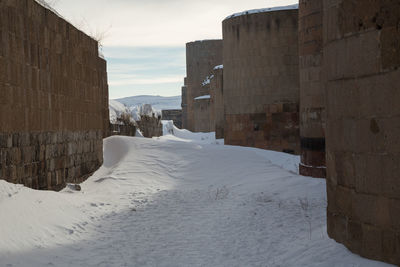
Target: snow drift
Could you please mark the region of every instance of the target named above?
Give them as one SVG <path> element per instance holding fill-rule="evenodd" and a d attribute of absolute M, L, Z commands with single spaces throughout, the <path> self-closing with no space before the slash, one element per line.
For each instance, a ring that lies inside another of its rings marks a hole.
<path fill-rule="evenodd" d="M 195 133 L 177 129 L 168 121 L 163 123 L 167 136 L 150 139 L 145 138 L 112 136 L 104 140 L 104 165 L 91 177 L 81 185 L 82 191 L 74 191 L 68 188 L 60 192 L 48 192 L 38 191 L 0 181 L 0 266 L 330 266 L 390 266 L 385 264 L 364 259 L 351 253 L 343 246 L 328 238 L 326 231 L 326 197 L 325 180 L 313 179 L 295 174 L 291 165 L 299 161 L 298 157 L 280 153 L 251 148 L 224 146 L 222 140 L 215 140 L 211 134 Z"/>

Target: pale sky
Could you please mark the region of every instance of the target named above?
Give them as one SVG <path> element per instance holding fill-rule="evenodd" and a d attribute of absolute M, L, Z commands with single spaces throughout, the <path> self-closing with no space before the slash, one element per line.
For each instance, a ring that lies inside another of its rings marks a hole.
<path fill-rule="evenodd" d="M 234 13 L 250 9 L 289 5 L 299 2 L 296 0 L 203 0 L 199 1 L 187 0 L 53 0 L 55 8 L 62 16 L 87 33 L 96 37 L 105 35 L 102 41 L 104 47 L 103 52 L 108 64 L 110 95 L 111 99 L 129 96 L 146 94 L 167 96 L 180 95 L 185 73 L 185 43 L 196 40 L 222 38 L 222 19 Z"/>

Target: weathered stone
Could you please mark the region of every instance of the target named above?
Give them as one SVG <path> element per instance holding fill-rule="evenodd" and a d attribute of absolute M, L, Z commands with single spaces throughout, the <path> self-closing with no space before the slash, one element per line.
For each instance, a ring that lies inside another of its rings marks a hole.
<path fill-rule="evenodd" d="M 102 146 L 92 147 L 93 142 L 101 142 L 102 137 L 108 134 L 108 87 L 105 61 L 98 57 L 98 47 L 97 42 L 33 0 L 7 1 L 7 5 L 0 4 L 1 21 L 0 38 L 0 109 L 0 158 L 1 178 L 13 183 L 21 183 L 36 189 L 61 189 L 69 179 L 80 179 L 80 177 L 66 177 L 66 169 L 71 162 L 72 166 L 84 163 L 71 160 L 76 154 L 85 152 L 76 147 L 83 147 L 86 153 L 93 154 L 90 167 L 80 176 L 87 176 L 102 164 Z M 29 20 L 28 25 L 15 22 Z"/>
<path fill-rule="evenodd" d="M 211 106 L 206 104 L 207 101 L 196 101 L 195 98 L 206 95 L 210 95 L 210 90 L 209 79 L 210 79 L 215 66 L 222 64 L 222 40 L 206 40 L 191 42 L 186 44 L 186 60 L 187 78 L 185 78 L 185 85 L 182 89 L 184 93 L 182 96 L 182 107 L 184 120 L 186 123 L 185 128 L 191 131 L 200 132 L 209 132 L 214 131 L 214 124 L 211 120 Z"/>
<path fill-rule="evenodd" d="M 149 138 L 162 136 L 163 132 L 162 133 L 163 129 L 161 121 L 161 117 L 155 117 L 153 113 L 153 116 L 141 116 L 141 117 L 140 121 L 137 121 L 138 126 L 144 137 L 145 137 Z"/>
<path fill-rule="evenodd" d="M 399 132 L 400 96 L 398 88 L 400 73 L 398 21 L 400 17 L 400 2 L 387 0 L 367 1 L 323 0 L 323 34 L 324 38 L 322 74 L 325 80 L 326 106 L 327 121 L 326 126 L 326 147 L 328 212 L 328 232 L 331 237 L 344 244 L 352 251 L 366 257 L 400 265 L 398 238 L 400 234 L 400 181 L 398 177 L 400 161 L 400 146 L 398 140 Z M 348 222 L 344 228 L 342 222 Z"/>
<path fill-rule="evenodd" d="M 216 67 L 213 72 L 214 77 L 211 80 L 210 88 L 211 100 L 211 121 L 214 121 L 215 125 L 215 134 L 217 139 L 224 139 L 224 123 L 225 115 L 224 111 L 223 92 L 223 69 L 219 65 L 217 69 Z"/>
<path fill-rule="evenodd" d="M 295 9 L 242 15 L 223 20 L 223 56 L 224 60 L 223 81 L 223 100 L 225 112 L 224 135 L 226 144 L 258 147 L 291 153 L 300 154 L 299 112 L 298 27 L 298 10 Z"/>
<path fill-rule="evenodd" d="M 162 120 L 172 120 L 177 128 L 182 129 L 182 110 L 180 109 L 175 109 L 171 110 L 162 110 Z"/>

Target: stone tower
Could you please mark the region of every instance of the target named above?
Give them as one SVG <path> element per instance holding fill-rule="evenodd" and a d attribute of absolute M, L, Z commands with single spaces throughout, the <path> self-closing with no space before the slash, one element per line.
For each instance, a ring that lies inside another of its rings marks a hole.
<path fill-rule="evenodd" d="M 298 9 L 295 5 L 278 9 L 269 9 L 244 12 L 230 16 L 223 21 L 223 36 L 224 46 L 223 50 L 224 64 L 223 80 L 224 86 L 225 126 L 224 131 L 226 144 L 256 147 L 298 154 L 300 153 L 299 122 L 299 90 L 298 49 Z"/>
<path fill-rule="evenodd" d="M 400 144 L 400 2 L 383 0 L 369 1 L 324 0 L 324 24 L 323 74 L 326 80 L 327 107 L 327 125 L 326 136 L 327 154 L 328 232 L 330 237 L 345 245 L 352 251 L 366 257 L 400 265 Z"/>

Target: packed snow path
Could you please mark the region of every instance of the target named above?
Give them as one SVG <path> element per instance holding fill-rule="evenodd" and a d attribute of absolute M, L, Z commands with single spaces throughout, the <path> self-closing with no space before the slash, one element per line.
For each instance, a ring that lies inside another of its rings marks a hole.
<path fill-rule="evenodd" d="M 327 237 L 325 218 L 326 201 L 324 180 L 301 177 L 278 166 L 291 170 L 298 163 L 298 157 L 258 149 L 224 146 L 215 141 L 189 140 L 171 136 L 155 139 L 113 137 L 106 139 L 104 147 L 105 159 L 104 166 L 82 185 L 82 191 L 78 192 L 67 189 L 60 193 L 35 191 L 0 181 L 0 266 L 286 266 L 389 266 L 384 264 L 360 258 Z"/>

